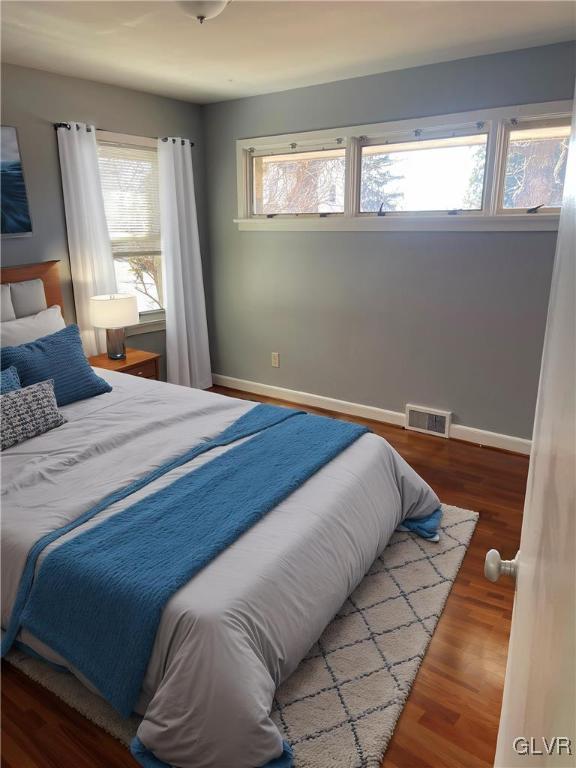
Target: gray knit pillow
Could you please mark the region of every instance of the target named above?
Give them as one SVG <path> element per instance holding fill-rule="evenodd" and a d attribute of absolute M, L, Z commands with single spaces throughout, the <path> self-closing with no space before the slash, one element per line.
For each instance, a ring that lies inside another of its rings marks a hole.
<path fill-rule="evenodd" d="M 61 414 L 58 409 L 54 392 L 54 381 L 50 379 L 30 386 L 12 391 L 0 396 L 1 426 L 1 450 L 23 442 L 31 438 L 42 434 L 65 423 L 66 419 Z"/>

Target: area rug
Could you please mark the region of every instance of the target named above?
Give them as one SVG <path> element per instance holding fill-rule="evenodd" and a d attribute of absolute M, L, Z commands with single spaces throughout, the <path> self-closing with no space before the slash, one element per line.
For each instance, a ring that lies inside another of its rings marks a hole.
<path fill-rule="evenodd" d="M 272 716 L 284 737 L 293 746 L 296 768 L 378 768 L 410 690 L 463 559 L 478 519 L 478 513 L 444 505 L 439 543 L 428 542 L 412 534 L 396 532 L 383 553 L 291 677 L 278 690 Z M 71 675 L 57 670 L 18 651 L 12 651 L 7 658 L 9 662 L 115 737 L 127 745 L 136 732 L 140 718 L 121 719 L 103 700 L 91 693 Z"/>

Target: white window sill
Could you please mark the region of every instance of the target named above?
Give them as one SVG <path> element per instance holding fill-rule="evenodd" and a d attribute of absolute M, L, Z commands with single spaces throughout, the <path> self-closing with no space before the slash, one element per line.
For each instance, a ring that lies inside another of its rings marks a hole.
<path fill-rule="evenodd" d="M 262 218 L 258 217 L 233 220 L 241 231 L 432 231 L 557 231 L 560 215 L 555 213 L 547 214 L 533 214 L 467 215 L 421 215 L 353 216 L 329 216 L 325 217 L 309 216 L 280 216 L 272 218 Z"/>
<path fill-rule="evenodd" d="M 136 325 L 126 328 L 126 335 L 127 337 L 165 330 L 165 314 L 163 310 L 160 310 L 156 312 L 145 313 L 140 315 L 140 322 Z"/>

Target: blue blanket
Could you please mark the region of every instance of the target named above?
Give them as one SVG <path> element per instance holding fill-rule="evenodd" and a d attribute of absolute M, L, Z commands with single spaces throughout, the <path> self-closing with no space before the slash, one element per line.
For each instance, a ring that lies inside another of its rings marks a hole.
<path fill-rule="evenodd" d="M 20 630 L 22 614 L 31 590 L 38 558 L 47 546 L 69 532 L 82 525 L 113 504 L 126 498 L 172 470 L 189 462 L 198 456 L 214 448 L 228 445 L 243 438 L 253 435 L 267 428 L 302 412 L 291 409 L 265 405 L 259 405 L 236 421 L 215 437 L 197 445 L 188 451 L 149 472 L 130 484 L 114 491 L 74 520 L 58 529 L 51 531 L 39 539 L 29 551 L 10 619 L 1 643 L 1 654 L 3 658 L 13 645 Z"/>
<path fill-rule="evenodd" d="M 442 518 L 442 509 L 440 508 L 423 518 L 406 519 L 398 526 L 397 530 L 410 532 L 430 541 L 439 542 L 438 528 Z"/>
<path fill-rule="evenodd" d="M 164 607 L 172 595 L 228 546 L 326 464 L 368 430 L 358 425 L 269 406 L 257 406 L 230 428 L 235 435 L 257 432 L 255 436 L 58 547 L 42 563 L 21 617 L 21 624 L 76 667 L 122 715 L 132 713 L 138 697 Z"/>

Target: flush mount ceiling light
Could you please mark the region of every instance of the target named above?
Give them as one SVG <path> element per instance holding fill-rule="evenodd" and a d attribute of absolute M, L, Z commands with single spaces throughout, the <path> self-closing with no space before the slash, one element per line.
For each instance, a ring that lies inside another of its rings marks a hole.
<path fill-rule="evenodd" d="M 212 19 L 221 14 L 231 0 L 180 0 L 179 4 L 186 14 L 196 18 L 201 25 L 205 20 Z"/>

